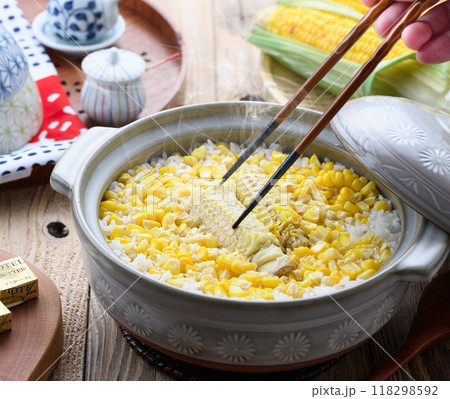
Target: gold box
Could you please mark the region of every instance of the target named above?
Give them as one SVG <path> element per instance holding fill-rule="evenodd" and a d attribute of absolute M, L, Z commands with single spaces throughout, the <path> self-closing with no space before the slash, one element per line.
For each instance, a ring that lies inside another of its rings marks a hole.
<path fill-rule="evenodd" d="M 25 262 L 21 257 L 17 257 L 0 262 L 0 300 L 6 307 L 10 308 L 38 296 L 38 280 Z"/>
<path fill-rule="evenodd" d="M 12 321 L 11 313 L 7 307 L 1 302 L 0 303 L 0 333 L 11 329 Z"/>

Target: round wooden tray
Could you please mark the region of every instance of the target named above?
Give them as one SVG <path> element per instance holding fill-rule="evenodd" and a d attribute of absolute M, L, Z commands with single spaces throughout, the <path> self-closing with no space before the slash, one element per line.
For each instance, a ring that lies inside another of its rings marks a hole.
<path fill-rule="evenodd" d="M 132 51 L 140 55 L 149 63 L 156 62 L 180 51 L 180 56 L 145 73 L 142 78 L 143 83 L 146 89 L 146 105 L 140 117 L 149 115 L 169 106 L 182 86 L 186 73 L 186 60 L 184 55 L 185 51 L 181 36 L 167 16 L 156 8 L 147 0 L 128 0 L 120 2 L 120 13 L 126 23 L 125 33 L 113 46 Z M 46 47 L 48 53 L 57 69 L 59 77 L 68 94 L 72 105 L 89 128 L 96 124 L 89 120 L 81 105 L 81 88 L 85 78 L 81 68 L 82 57 L 70 56 Z M 46 9 L 47 1 L 37 1 L 19 0 L 19 4 L 30 24 L 37 15 Z"/>
<path fill-rule="evenodd" d="M 260 67 L 260 73 L 266 92 L 266 100 L 272 102 L 284 104 L 293 96 L 305 81 L 302 77 L 289 69 L 264 52 L 261 52 Z M 305 108 L 316 110 L 322 112 L 330 105 L 335 96 L 319 88 L 314 88 L 299 106 Z"/>
<path fill-rule="evenodd" d="M 61 304 L 58 290 L 52 280 L 37 267 L 26 260 L 25 261 L 38 279 L 39 296 L 25 303 L 10 309 L 12 313 L 12 330 L 0 333 L 0 380 L 18 381 L 27 380 L 46 380 L 54 368 L 61 353 L 63 342 L 63 334 Z M 18 256 L 0 249 L 0 262 Z"/>

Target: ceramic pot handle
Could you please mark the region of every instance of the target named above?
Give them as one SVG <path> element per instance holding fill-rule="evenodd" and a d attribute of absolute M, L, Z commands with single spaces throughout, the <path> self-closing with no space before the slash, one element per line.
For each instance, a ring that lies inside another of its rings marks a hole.
<path fill-rule="evenodd" d="M 117 129 L 113 128 L 99 127 L 93 127 L 79 136 L 64 153 L 60 159 L 56 164 L 50 178 L 50 184 L 53 189 L 69 198 L 72 196 L 72 188 L 79 171 L 80 167 L 90 155 L 92 151 Z"/>
<path fill-rule="evenodd" d="M 445 232 L 431 222 L 427 222 L 423 230 L 420 238 L 416 242 L 409 252 L 407 252 L 401 260 L 396 268 L 396 273 L 400 276 L 400 280 L 412 282 L 425 282 L 431 279 L 438 271 L 447 257 L 450 249 L 450 236 Z M 443 246 L 442 244 L 446 239 L 447 245 Z"/>

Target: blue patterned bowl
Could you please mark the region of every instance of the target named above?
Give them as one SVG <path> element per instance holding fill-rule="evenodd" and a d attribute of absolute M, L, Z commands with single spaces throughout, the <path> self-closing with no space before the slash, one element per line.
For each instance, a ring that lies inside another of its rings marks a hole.
<path fill-rule="evenodd" d="M 43 114 L 41 102 L 38 90 L 34 81 L 30 75 L 27 61 L 21 49 L 10 34 L 0 23 L 0 154 L 8 153 L 20 147 L 29 141 L 37 132 L 42 124 Z"/>

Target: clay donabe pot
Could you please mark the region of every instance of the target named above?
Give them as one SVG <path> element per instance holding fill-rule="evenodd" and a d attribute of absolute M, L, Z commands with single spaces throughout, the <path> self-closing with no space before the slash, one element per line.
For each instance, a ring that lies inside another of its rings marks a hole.
<path fill-rule="evenodd" d="M 82 244 L 83 257 L 89 282 L 100 303 L 117 322 L 149 345 L 185 361 L 220 369 L 239 371 L 278 371 L 314 364 L 352 349 L 365 341 L 390 320 L 402 302 L 409 282 L 428 280 L 436 273 L 448 253 L 448 235 L 422 217 L 394 195 L 384 189 L 383 193 L 398 210 L 402 224 L 401 242 L 396 253 L 380 271 L 362 284 L 341 290 L 332 295 L 282 301 L 247 301 L 208 296 L 181 289 L 152 279 L 120 261 L 105 242 L 99 227 L 98 214 L 99 203 L 106 188 L 124 171 L 163 153 L 182 152 L 209 139 L 215 142 L 243 142 L 260 131 L 280 109 L 280 105 L 252 102 L 223 102 L 180 107 L 155 114 L 118 129 L 95 127 L 81 135 L 58 162 L 51 177 L 51 186 L 71 199 L 75 225 Z M 298 108 L 270 138 L 278 141 L 285 151 L 290 151 L 318 117 L 318 113 Z M 307 154 L 315 153 L 320 157 L 338 161 L 360 173 L 364 172 L 340 144 L 328 126 L 308 150 Z"/>

